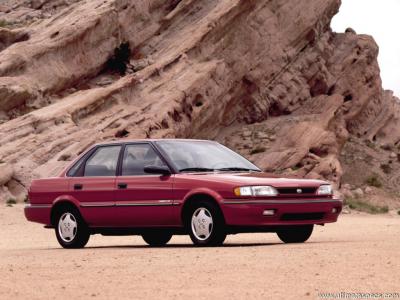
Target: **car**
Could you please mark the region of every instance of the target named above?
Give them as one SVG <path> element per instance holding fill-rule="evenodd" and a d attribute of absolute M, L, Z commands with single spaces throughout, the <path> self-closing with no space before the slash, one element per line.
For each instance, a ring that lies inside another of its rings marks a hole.
<path fill-rule="evenodd" d="M 334 197 L 331 184 L 325 181 L 317 180 L 282 178 L 265 173 L 248 160 L 226 147 L 214 141 L 181 139 L 145 139 L 141 140 L 126 140 L 95 144 L 82 154 L 56 177 L 33 180 L 28 192 L 28 202 L 24 210 L 27 220 L 44 224 L 46 228 L 53 228 L 60 245 L 65 248 L 80 248 L 85 246 L 91 234 L 114 235 L 141 235 L 146 243 L 152 246 L 164 246 L 175 234 L 189 234 L 194 246 L 217 246 L 223 244 L 227 235 L 245 232 L 275 232 L 284 243 L 303 243 L 311 236 L 314 226 L 337 221 L 342 208 L 342 201 Z"/>

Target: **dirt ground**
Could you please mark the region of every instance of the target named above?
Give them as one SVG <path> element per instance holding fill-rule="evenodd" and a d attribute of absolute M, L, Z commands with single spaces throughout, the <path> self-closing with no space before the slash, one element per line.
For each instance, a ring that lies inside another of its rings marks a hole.
<path fill-rule="evenodd" d="M 286 245 L 280 242 L 275 234 L 245 234 L 228 236 L 224 246 L 216 248 L 194 248 L 187 236 L 175 236 L 165 248 L 148 248 L 140 237 L 114 237 L 92 236 L 86 248 L 78 250 L 65 250 L 60 248 L 56 241 L 53 230 L 43 229 L 41 225 L 27 222 L 23 215 L 23 206 L 6 207 L 1 204 L 0 212 L 0 299 L 61 299 L 74 298 L 117 299 L 189 299 L 218 299 L 222 298 L 239 299 L 320 299 L 319 292 L 400 292 L 400 216 L 394 214 L 375 216 L 355 214 L 342 215 L 338 223 L 316 228 L 310 240 L 303 244 Z"/>

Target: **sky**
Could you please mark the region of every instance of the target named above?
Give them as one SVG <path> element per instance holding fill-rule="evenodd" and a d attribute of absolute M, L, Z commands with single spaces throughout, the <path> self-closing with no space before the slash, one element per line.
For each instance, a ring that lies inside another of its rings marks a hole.
<path fill-rule="evenodd" d="M 347 27 L 351 27 L 359 34 L 367 34 L 372 35 L 379 46 L 379 54 L 378 59 L 380 67 L 382 80 L 384 89 L 388 89 L 393 90 L 396 96 L 400 97 L 400 4 L 400 0 L 342 0 L 342 4 L 339 13 L 333 18 L 331 26 L 335 32 L 344 32 Z"/>

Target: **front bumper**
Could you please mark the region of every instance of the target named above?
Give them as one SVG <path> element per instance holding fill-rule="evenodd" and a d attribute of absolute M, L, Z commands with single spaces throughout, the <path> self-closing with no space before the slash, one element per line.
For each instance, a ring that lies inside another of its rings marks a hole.
<path fill-rule="evenodd" d="M 339 215 L 342 209 L 342 201 L 338 199 L 270 199 L 266 200 L 252 199 L 224 199 L 221 206 L 225 219 L 227 225 L 240 226 L 296 225 L 307 224 L 322 224 L 336 222 Z M 263 215 L 266 210 L 270 211 L 273 210 L 273 215 Z"/>

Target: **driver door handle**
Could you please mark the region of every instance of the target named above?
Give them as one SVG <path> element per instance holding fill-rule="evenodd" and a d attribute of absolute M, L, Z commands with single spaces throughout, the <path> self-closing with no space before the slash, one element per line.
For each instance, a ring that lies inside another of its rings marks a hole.
<path fill-rule="evenodd" d="M 127 188 L 127 184 L 125 183 L 118 183 L 118 189 L 126 189 Z"/>

